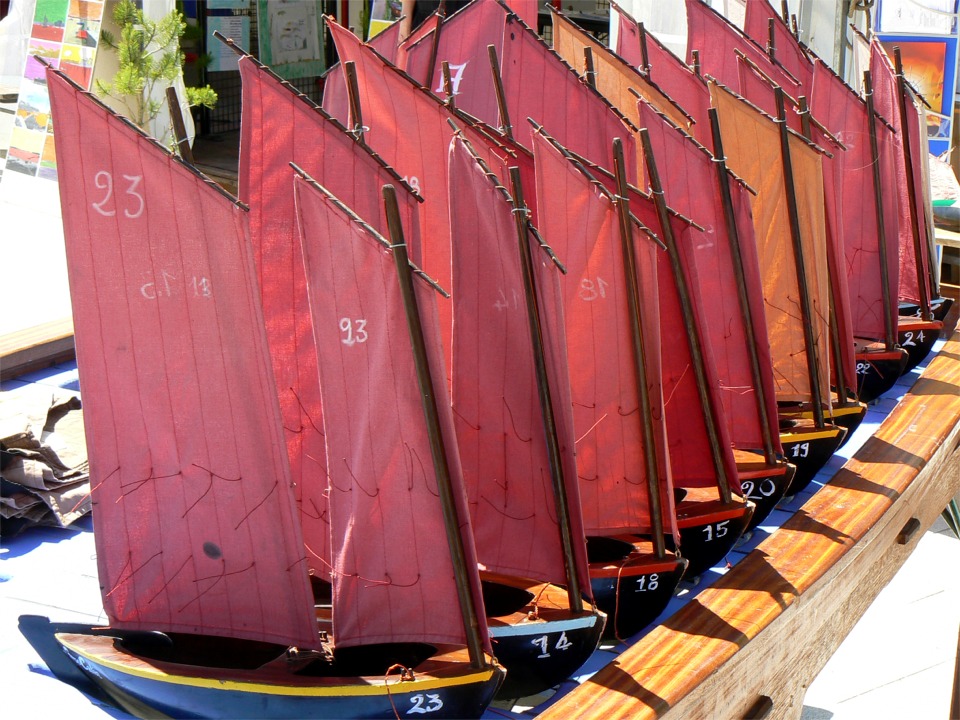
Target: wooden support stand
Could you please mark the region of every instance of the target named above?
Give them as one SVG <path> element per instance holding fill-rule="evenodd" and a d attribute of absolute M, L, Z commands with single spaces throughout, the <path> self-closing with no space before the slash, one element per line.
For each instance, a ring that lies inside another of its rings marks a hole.
<path fill-rule="evenodd" d="M 906 560 L 921 536 L 960 489 L 960 332 L 956 332 L 914 386 L 862 448 L 800 511 L 724 576 L 578 688 L 566 695 L 538 717 L 551 720 L 571 717 L 614 718 L 738 718 L 749 717 L 800 718 L 805 691 L 861 616 Z"/>

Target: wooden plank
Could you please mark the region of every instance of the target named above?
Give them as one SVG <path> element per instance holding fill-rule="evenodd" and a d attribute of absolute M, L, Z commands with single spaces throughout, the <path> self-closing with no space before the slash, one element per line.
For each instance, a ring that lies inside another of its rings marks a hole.
<path fill-rule="evenodd" d="M 31 371 L 75 359 L 72 318 L 64 318 L 0 336 L 0 380 L 7 380 Z"/>
<path fill-rule="evenodd" d="M 955 334 L 877 431 L 825 487 L 818 492 L 786 524 L 717 581 L 586 682 L 539 715 L 546 719 L 576 717 L 633 718 L 746 717 L 755 706 L 770 711 L 769 717 L 799 717 L 806 688 L 873 600 L 904 562 L 919 539 L 960 487 L 960 334 Z M 902 545 L 896 541 L 909 523 L 915 529 Z"/>

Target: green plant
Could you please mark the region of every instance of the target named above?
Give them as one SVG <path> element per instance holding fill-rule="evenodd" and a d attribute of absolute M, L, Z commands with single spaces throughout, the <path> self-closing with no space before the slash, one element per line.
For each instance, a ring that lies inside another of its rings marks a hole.
<path fill-rule="evenodd" d="M 158 20 L 149 19 L 131 0 L 120 0 L 114 7 L 113 18 L 120 30 L 119 39 L 105 30 L 101 31 L 101 44 L 117 53 L 120 68 L 111 82 L 96 81 L 97 92 L 118 100 L 127 108 L 129 117 L 142 129 L 149 132 L 149 125 L 159 114 L 163 104 L 161 91 L 170 86 L 182 72 L 184 57 L 180 47 L 180 40 L 187 27 L 180 12 L 175 10 Z M 217 93 L 209 85 L 201 88 L 186 87 L 188 105 L 212 108 L 217 102 Z"/>

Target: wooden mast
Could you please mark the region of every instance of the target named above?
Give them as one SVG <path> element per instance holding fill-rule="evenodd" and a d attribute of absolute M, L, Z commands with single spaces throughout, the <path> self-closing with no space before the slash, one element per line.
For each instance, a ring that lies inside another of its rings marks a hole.
<path fill-rule="evenodd" d="M 831 265 L 828 261 L 827 265 L 830 294 L 829 325 L 830 331 L 831 351 L 836 360 L 837 383 L 836 384 L 838 400 L 841 405 L 846 405 L 848 401 L 847 388 L 847 380 L 842 360 L 837 308 L 839 304 L 839 297 Z M 798 96 L 797 103 L 801 122 L 802 134 L 809 141 L 813 142 L 810 112 L 805 96 Z"/>
<path fill-rule="evenodd" d="M 535 364 L 538 394 L 544 425 L 549 462 L 560 530 L 565 569 L 567 577 L 567 590 L 571 610 L 578 613 L 584 610 L 574 551 L 569 502 L 566 491 L 558 436 L 546 365 L 541 322 L 536 291 L 536 285 L 529 241 L 529 212 L 524 201 L 519 167 L 509 167 L 511 184 L 513 212 L 515 221 L 526 303 L 528 323 Z"/>
<path fill-rule="evenodd" d="M 813 312 L 804 263 L 801 235 L 789 144 L 788 128 L 786 124 L 784 94 L 779 86 L 774 88 L 777 108 L 777 123 L 779 131 L 783 174 L 789 219 L 790 232 L 795 262 L 808 372 L 811 387 L 813 416 L 817 429 L 824 429 L 826 425 L 821 400 L 822 396 L 818 368 L 818 356 L 813 332 L 812 321 Z"/>
<path fill-rule="evenodd" d="M 754 330 L 754 317 L 748 299 L 742 253 L 732 200 L 728 183 L 728 174 L 717 112 L 715 108 L 708 109 L 713 139 L 714 161 L 716 165 L 720 192 L 727 232 L 732 250 L 732 259 L 736 278 L 741 315 L 747 330 L 746 334 L 751 364 L 751 372 L 761 424 L 765 461 L 770 465 L 776 464 L 777 460 L 767 409 L 767 400 L 761 372 L 758 348 Z"/>
<path fill-rule="evenodd" d="M 700 335 L 694 320 L 695 316 L 693 305 L 670 220 L 658 171 L 647 128 L 641 128 L 639 133 L 644 155 L 650 187 L 668 254 L 684 319 L 684 327 L 690 350 L 698 394 L 711 450 L 711 456 L 722 501 L 728 504 L 732 498 L 726 470 L 721 456 L 719 436 L 717 431 L 718 415 L 709 393 Z"/>
<path fill-rule="evenodd" d="M 423 408 L 430 441 L 431 452 L 445 523 L 446 537 L 450 550 L 471 665 L 478 669 L 486 667 L 478 615 L 468 577 L 462 536 L 460 534 L 461 521 L 455 502 L 450 477 L 449 466 L 439 420 L 439 413 L 423 335 L 423 330 L 413 286 L 411 272 L 394 187 L 386 184 L 382 190 L 392 249 L 396 265 L 414 357 Z"/>
<path fill-rule="evenodd" d="M 500 129 L 508 139 L 513 140 L 513 136 L 502 78 L 499 67 L 499 61 L 497 55 L 495 46 L 491 44 L 487 46 L 488 56 L 492 74 L 501 123 Z"/>
<path fill-rule="evenodd" d="M 912 163 L 907 110 L 907 88 L 903 70 L 900 49 L 898 45 L 894 50 L 895 67 L 897 84 L 897 99 L 901 123 L 902 145 L 910 213 L 910 220 L 914 249 L 921 312 L 924 320 L 933 320 L 931 309 L 926 279 L 923 270 L 923 250 L 920 232 L 919 208 L 915 194 L 915 180 Z"/>
<path fill-rule="evenodd" d="M 660 500 L 659 473 L 655 445 L 651 404 L 645 362 L 645 343 L 640 311 L 640 284 L 634 249 L 622 141 L 616 137 L 613 142 L 614 166 L 617 188 L 616 202 L 630 320 L 635 376 L 639 394 L 641 426 L 644 445 L 645 474 L 647 482 L 653 546 L 656 556 L 661 559 L 666 557 L 663 523 L 663 514 Z"/>
<path fill-rule="evenodd" d="M 876 117 L 873 100 L 872 74 L 867 70 L 863 72 L 864 94 L 868 117 L 868 132 L 870 141 L 872 174 L 878 239 L 884 320 L 885 348 L 889 352 L 895 349 L 897 343 L 892 317 L 892 300 L 889 290 L 889 269 L 887 257 L 887 238 L 884 219 L 882 182 L 880 172 L 879 150 L 876 129 Z"/>

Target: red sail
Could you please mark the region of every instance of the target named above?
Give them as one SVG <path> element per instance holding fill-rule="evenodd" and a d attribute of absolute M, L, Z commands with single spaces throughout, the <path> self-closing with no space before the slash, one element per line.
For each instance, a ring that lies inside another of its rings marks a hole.
<path fill-rule="evenodd" d="M 563 584 L 567 583 L 544 419 L 540 403 L 513 204 L 486 174 L 460 139 L 455 137 L 450 152 L 450 207 L 454 231 L 453 254 L 454 343 L 453 348 L 453 405 L 458 441 L 469 497 L 480 562 L 490 571 Z M 574 454 L 574 432 L 565 349 L 558 269 L 540 247 L 534 246 L 534 268 L 539 298 L 538 305 L 563 476 L 582 592 L 591 595 Z"/>
<path fill-rule="evenodd" d="M 344 124 L 348 121 L 349 105 L 343 63 L 337 63 L 330 68 L 323 78 L 323 95 L 321 104 L 325 112 Z M 399 64 L 399 52 L 398 45 L 400 22 L 394 22 L 372 38 L 368 44 L 389 62 Z"/>
<path fill-rule="evenodd" d="M 435 79 L 442 60 L 447 60 L 455 77 L 458 107 L 492 126 L 501 127 L 505 124 L 499 112 L 489 63 L 487 45 L 492 43 L 497 50 L 512 133 L 522 145 L 529 148 L 528 117 L 541 124 L 547 131 L 578 154 L 602 165 L 610 165 L 610 148 L 613 137 L 621 137 L 624 141 L 630 179 L 634 180 L 635 154 L 629 129 L 601 96 L 582 82 L 575 72 L 544 44 L 537 34 L 498 0 L 476 0 L 443 24 L 435 69 Z"/>
<path fill-rule="evenodd" d="M 747 58 L 757 65 L 789 94 L 803 93 L 798 80 L 785 71 L 782 66 L 771 61 L 765 50 L 742 33 L 725 18 L 701 0 L 685 0 L 686 5 L 688 34 L 687 47 L 687 63 L 692 64 L 692 50 L 698 50 L 703 75 L 708 74 L 730 88 L 737 89 L 739 76 L 737 50 L 741 51 Z M 753 4 L 763 0 L 752 0 Z"/>
<path fill-rule="evenodd" d="M 654 417 L 655 449 L 644 448 L 639 395 L 634 365 L 617 210 L 606 194 L 601 193 L 540 134 L 534 136 L 541 232 L 568 270 L 563 280 L 564 313 L 577 445 L 577 463 L 585 529 L 590 534 L 651 531 L 644 453 L 657 453 L 663 508 L 673 506 L 660 379 L 660 325 L 657 290 L 656 247 L 647 237 L 637 237 L 635 243 L 642 295 L 641 316 L 645 344 L 644 359 Z"/>
<path fill-rule="evenodd" d="M 319 363 L 330 474 L 330 508 L 333 554 L 333 635 L 338 646 L 396 642 L 464 643 L 465 633 L 431 452 L 431 447 L 394 257 L 387 243 L 306 182 L 296 178 L 298 212 Z M 478 574 L 449 400 L 443 390 L 445 374 L 437 329 L 436 289 L 414 277 L 414 282 L 441 428 L 466 555 L 464 561 L 473 593 L 483 637 L 487 638 Z"/>
<path fill-rule="evenodd" d="M 711 135 L 708 111 L 710 107 L 710 96 L 706 83 L 687 65 L 656 38 L 653 33 L 645 33 L 648 60 L 650 64 L 648 78 L 672 98 L 693 120 L 687 131 L 702 144 L 710 145 Z M 617 52 L 629 62 L 638 66 L 642 61 L 640 46 L 640 33 L 635 20 L 618 9 L 620 27 Z M 653 98 L 646 98 L 663 110 Z"/>
<path fill-rule="evenodd" d="M 440 100 L 419 88 L 395 68 L 385 63 L 350 32 L 338 25 L 329 25 L 341 60 L 355 62 L 364 124 L 368 127 L 363 137 L 371 148 L 401 173 L 425 200 L 421 208 L 421 247 L 412 248 L 411 255 L 427 273 L 445 287 L 450 287 L 450 223 L 447 193 L 447 156 L 453 131 L 447 121 L 453 119 L 473 145 L 495 169 L 503 169 L 501 157 L 508 152 L 495 146 L 491 140 L 454 115 Z M 441 306 L 441 329 L 445 350 L 449 352 L 452 329 L 450 308 Z"/>
<path fill-rule="evenodd" d="M 387 228 L 378 188 L 387 183 L 400 184 L 398 177 L 332 120 L 249 56 L 239 62 L 243 86 L 243 101 L 239 174 L 240 198 L 250 206 L 250 235 L 255 249 L 268 337 L 280 402 L 291 469 L 298 494 L 303 531 L 312 570 L 327 575 L 329 524 L 326 518 L 326 467 L 316 352 L 310 320 L 289 164 L 292 160 L 328 186 L 377 229 Z M 411 194 L 402 191 L 397 195 L 405 222 L 414 222 L 418 204 Z"/>
<path fill-rule="evenodd" d="M 850 299 L 853 334 L 858 337 L 876 340 L 885 339 L 885 324 L 880 259 L 882 247 L 877 221 L 878 209 L 874 187 L 868 111 L 864 100 L 827 67 L 819 61 L 815 67 L 810 104 L 815 115 L 841 139 L 847 149 L 836 155 L 837 174 L 844 179 L 839 184 L 839 203 L 844 245 L 845 271 Z M 884 215 L 887 263 L 890 277 L 887 292 L 892 301 L 886 310 L 890 327 L 896 328 L 896 304 L 899 273 L 898 257 L 897 208 L 893 150 L 894 136 L 885 124 L 877 120 L 874 125 L 879 145 L 888 149 L 880 154 L 882 196 L 891 200 L 878 207 Z"/>
<path fill-rule="evenodd" d="M 705 230 L 689 229 L 689 243 L 680 243 L 679 248 L 687 263 L 696 267 L 699 287 L 693 289 L 695 296 L 707 300 L 699 305 L 703 315 L 704 341 L 712 351 L 719 383 L 719 396 L 730 436 L 735 447 L 746 449 L 763 449 L 763 432 L 758 397 L 764 396 L 770 436 L 779 444 L 772 364 L 765 323 L 761 281 L 748 191 L 732 177 L 727 178 L 736 219 L 746 292 L 753 323 L 749 328 L 743 321 L 739 302 L 733 252 L 719 192 L 712 189 L 717 186 L 716 167 L 711 155 L 661 116 L 642 100 L 639 104 L 643 127 L 647 128 L 660 173 L 666 199 L 675 209 L 698 220 Z M 762 380 L 762 396 L 754 384 L 749 351 L 750 335 L 756 346 Z"/>
<path fill-rule="evenodd" d="M 920 303 L 921 286 L 928 300 L 931 296 L 928 254 L 925 250 L 927 233 L 922 186 L 922 163 L 926 161 L 921 151 L 920 134 L 921 121 L 916 107 L 908 97 L 902 100 L 906 104 L 907 128 L 902 125 L 900 111 L 899 91 L 896 75 L 888 56 L 875 38 L 870 44 L 870 68 L 873 82 L 875 110 L 896 129 L 896 142 L 886 150 L 893 150 L 893 160 L 896 170 L 897 201 L 899 213 L 900 280 L 899 298 Z M 910 160 L 913 173 L 913 188 L 908 181 L 906 159 L 904 153 L 904 132 L 910 147 Z M 920 264 L 918 268 L 914 240 L 915 227 L 921 241 Z M 914 206 L 918 211 L 915 216 L 911 209 L 911 192 L 914 198 Z M 885 196 L 885 202 L 892 202 L 892 198 Z"/>
<path fill-rule="evenodd" d="M 313 647 L 318 645 L 312 597 L 283 438 L 245 213 L 222 192 L 58 73 L 48 70 L 47 80 L 55 122 L 65 237 L 96 521 L 97 560 L 105 609 L 112 627 L 207 634 Z"/>
<path fill-rule="evenodd" d="M 783 19 L 766 0 L 753 0 L 746 3 L 744 29 L 745 34 L 761 46 L 769 49 L 769 22 L 773 20 L 774 34 L 774 56 L 777 62 L 799 81 L 800 85 L 808 92 L 812 85 L 814 64 Z"/>

